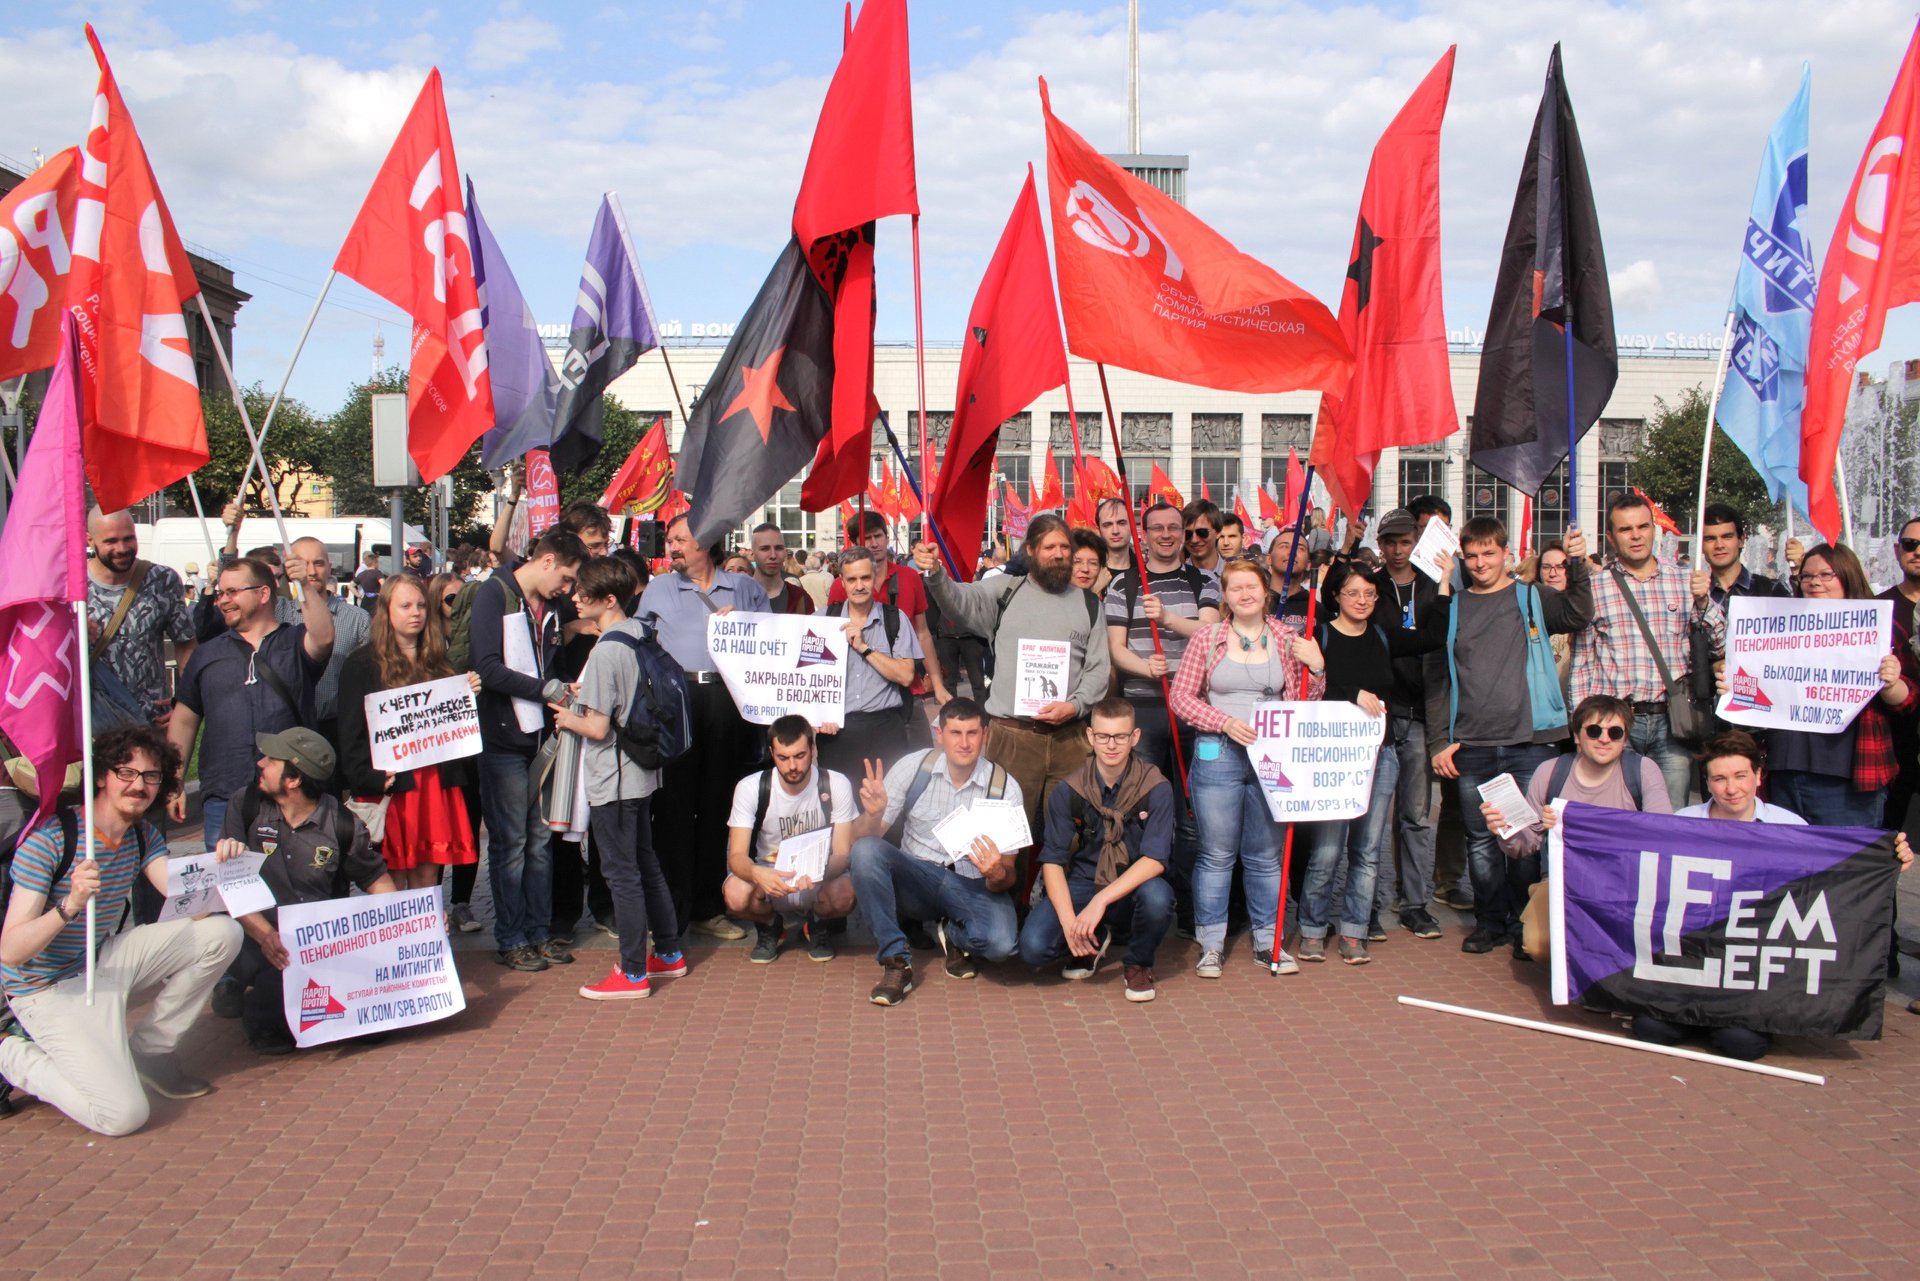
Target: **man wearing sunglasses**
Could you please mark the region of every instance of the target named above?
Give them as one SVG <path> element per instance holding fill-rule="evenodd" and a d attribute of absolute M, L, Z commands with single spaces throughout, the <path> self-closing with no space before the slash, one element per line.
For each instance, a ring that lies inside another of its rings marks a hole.
<path fill-rule="evenodd" d="M 1217 580 L 1224 561 L 1218 540 L 1222 526 L 1222 517 L 1218 506 L 1206 499 L 1194 499 L 1181 510 L 1187 559 L 1189 563 Z"/>
<path fill-rule="evenodd" d="M 1608 808 L 1663 814 L 1674 813 L 1662 772 L 1655 761 L 1634 751 L 1627 742 L 1635 711 L 1631 704 L 1608 695 L 1593 695 L 1580 702 L 1571 717 L 1576 751 L 1538 765 L 1526 787 L 1527 801 L 1541 818 L 1502 837 L 1509 824 L 1497 807 L 1482 801 L 1478 809 L 1489 831 L 1495 833 L 1506 856 L 1517 864 L 1521 881 L 1530 885 L 1527 904 L 1521 916 L 1522 934 L 1513 940 L 1516 959 L 1545 958 L 1547 936 L 1544 885 L 1540 878 L 1540 849 L 1556 818 L 1549 804 L 1558 798 Z"/>
<path fill-rule="evenodd" d="M 302 591 L 300 624 L 281 625 L 274 613 L 274 576 L 268 567 L 251 558 L 223 566 L 211 598 L 227 628 L 198 646 L 176 685 L 177 706 L 167 728 L 168 741 L 189 761 L 204 720 L 199 762 L 205 846 L 211 850 L 220 833 L 229 798 L 243 793 L 254 781 L 257 736 L 315 724 L 314 693 L 335 644 L 335 626 L 326 591 Z M 175 823 L 186 821 L 184 790 L 168 798 L 168 817 Z M 295 584 L 307 582 L 309 565 L 297 557 L 286 564 L 287 578 Z"/>

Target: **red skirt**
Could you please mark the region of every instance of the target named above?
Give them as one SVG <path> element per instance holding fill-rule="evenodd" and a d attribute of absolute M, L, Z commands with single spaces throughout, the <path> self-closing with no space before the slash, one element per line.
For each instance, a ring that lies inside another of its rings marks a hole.
<path fill-rule="evenodd" d="M 382 844 L 382 854 L 390 870 L 404 871 L 423 866 L 474 864 L 478 858 L 464 794 L 460 789 L 443 787 L 437 767 L 428 767 L 415 772 L 413 789 L 393 796 L 388 807 Z"/>

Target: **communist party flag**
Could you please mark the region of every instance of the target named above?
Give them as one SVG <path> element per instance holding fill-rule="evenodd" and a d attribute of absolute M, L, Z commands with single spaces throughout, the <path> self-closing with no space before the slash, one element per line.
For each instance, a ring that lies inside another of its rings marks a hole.
<path fill-rule="evenodd" d="M 60 332 L 71 260 L 71 233 L 74 229 L 80 149 L 70 147 L 46 161 L 0 201 L 0 379 L 8 379 L 47 368 L 55 362 L 60 349 Z"/>
<path fill-rule="evenodd" d="M 929 512 L 952 548 L 977 548 L 984 533 L 1000 426 L 1045 391 L 1066 383 L 1067 365 L 1046 257 L 1046 247 L 1031 167 L 973 301 L 963 343 L 954 414 L 939 482 L 928 481 Z M 959 580 L 971 580 L 974 567 L 966 556 L 958 556 L 953 567 Z"/>
<path fill-rule="evenodd" d="M 842 56 L 823 101 L 794 209 L 792 231 L 810 269 L 829 297 L 832 316 L 831 428 L 821 440 L 802 490 L 802 507 L 817 512 L 859 492 L 868 465 L 870 433 L 879 408 L 873 394 L 873 337 L 876 309 L 873 261 L 875 221 L 883 216 L 919 213 L 914 158 L 906 0 L 865 0 L 857 23 L 849 24 Z"/>
<path fill-rule="evenodd" d="M 1156 462 L 1152 465 L 1150 481 L 1146 495 L 1148 502 L 1163 500 L 1176 508 L 1184 507 L 1184 499 L 1159 464 Z"/>
<path fill-rule="evenodd" d="M 197 377 L 181 307 L 195 298 L 200 289 L 96 34 L 85 30 L 100 70 L 87 138 L 80 159 L 67 303 L 79 340 L 80 411 L 86 471 L 97 501 L 106 511 L 118 511 L 195 471 L 209 459 Z"/>
<path fill-rule="evenodd" d="M 1363 192 L 1339 314 L 1340 327 L 1354 353 L 1354 375 L 1344 396 L 1323 396 L 1310 456 L 1338 506 L 1356 519 L 1371 497 L 1373 471 L 1383 448 L 1443 440 L 1459 426 L 1452 392 L 1442 300 L 1439 187 L 1439 139 L 1455 58 L 1450 47 L 1388 126 L 1375 148 Z"/>
<path fill-rule="evenodd" d="M 334 263 L 334 269 L 406 312 L 413 320 L 408 390 L 408 449 L 424 482 L 434 481 L 452 469 L 481 435 L 494 426 L 494 410 L 471 237 L 438 68 L 431 71 L 392 147 Z"/>
<path fill-rule="evenodd" d="M 1039 85 L 1046 128 L 1056 268 L 1070 351 L 1082 357 L 1185 383 L 1244 392 L 1275 392 L 1302 389 L 1344 393 L 1353 365 L 1350 349 L 1331 313 L 1308 293 L 1236 248 L 1174 200 L 1105 158 L 1052 114 L 1044 79 Z"/>
<path fill-rule="evenodd" d="M 1638 486 L 1632 486 L 1632 492 L 1646 502 L 1652 516 L 1654 524 L 1660 529 L 1677 537 L 1681 536 L 1682 532 L 1677 522 L 1656 502 Z"/>
<path fill-rule="evenodd" d="M 1257 529 L 1256 523 L 1247 511 L 1241 498 L 1236 494 L 1233 505 L 1235 514 L 1241 521 L 1243 532 L 1250 534 Z M 1261 496 L 1265 496 L 1263 489 Z"/>
<path fill-rule="evenodd" d="M 1857 170 L 1821 272 L 1812 320 L 1801 431 L 1800 476 L 1808 483 L 1811 521 L 1830 543 L 1842 538 L 1843 520 L 1832 480 L 1855 370 L 1860 356 L 1881 346 L 1886 311 L 1920 298 L 1920 166 L 1911 159 L 1920 135 L 1920 28 L 1917 24 L 1892 91 Z"/>
<path fill-rule="evenodd" d="M 659 418 L 644 436 L 611 482 L 600 503 L 611 515 L 637 515 L 657 511 L 665 503 L 673 481 L 675 467 L 669 450 L 665 418 Z"/>
<path fill-rule="evenodd" d="M 1283 522 L 1282 513 L 1267 488 L 1263 486 L 1258 489 L 1259 504 L 1261 511 L 1261 524 L 1268 527 L 1279 527 Z"/>
<path fill-rule="evenodd" d="M 1083 486 L 1091 499 L 1097 503 L 1110 498 L 1129 500 L 1128 490 L 1112 467 L 1103 460 L 1094 456 L 1087 456 L 1082 463 L 1076 463 L 1077 484 Z"/>
<path fill-rule="evenodd" d="M 1030 510 L 1035 513 L 1063 509 L 1067 503 L 1060 472 L 1050 446 L 1045 450 L 1043 470 L 1037 479 L 1030 481 Z"/>

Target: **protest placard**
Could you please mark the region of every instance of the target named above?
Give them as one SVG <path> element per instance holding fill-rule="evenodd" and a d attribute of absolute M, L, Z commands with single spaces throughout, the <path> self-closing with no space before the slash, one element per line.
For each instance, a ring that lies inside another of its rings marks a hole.
<path fill-rule="evenodd" d="M 785 714 L 798 714 L 816 727 L 826 723 L 844 724 L 847 650 L 841 621 L 824 617 L 735 611 L 708 619 L 708 648 L 744 720 L 765 726 Z"/>
<path fill-rule="evenodd" d="M 1892 605 L 1891 601 L 1792 599 L 1734 596 L 1727 601 L 1726 666 L 1727 691 L 1718 701 L 1717 714 L 1730 723 L 1756 728 L 1790 728 L 1816 733 L 1841 733 L 1882 686 L 1877 670 L 1892 645 Z"/>
<path fill-rule="evenodd" d="M 461 675 L 368 694 L 364 700 L 372 766 L 379 771 L 399 772 L 480 754 L 481 744 L 476 701 L 467 678 Z"/>
<path fill-rule="evenodd" d="M 258 874 L 266 855 L 250 850 L 222 863 L 212 852 L 167 859 L 168 895 L 156 919 L 162 922 L 223 911 L 235 917 L 272 908 L 276 904 L 272 892 Z"/>
<path fill-rule="evenodd" d="M 291 958 L 284 974 L 284 1014 L 298 1046 L 305 1047 L 436 1021 L 465 1009 L 465 998 L 452 958 L 437 887 L 280 907 L 278 933 Z"/>
<path fill-rule="evenodd" d="M 1026 717 L 1035 716 L 1050 704 L 1069 700 L 1071 691 L 1068 684 L 1071 661 L 1070 642 L 1023 638 L 1018 641 L 1015 704 L 1014 715 Z"/>
<path fill-rule="evenodd" d="M 1369 716 L 1349 701 L 1277 701 L 1255 704 L 1250 721 L 1258 738 L 1248 750 L 1274 819 L 1281 822 L 1342 820 L 1363 816 L 1368 808 L 1377 750 L 1385 735 L 1385 716 Z"/>
<path fill-rule="evenodd" d="M 1605 1010 L 1643 1013 L 1690 1026 L 1740 1027 L 1773 1034 L 1878 1039 L 1898 866 L 1891 832 L 1686 818 L 1564 803 L 1549 844 L 1552 1000 Z"/>
<path fill-rule="evenodd" d="M 816 884 L 824 882 L 831 851 L 833 828 L 828 827 L 789 836 L 781 840 L 776 849 L 774 869 L 783 874 L 794 876 L 804 876 Z"/>

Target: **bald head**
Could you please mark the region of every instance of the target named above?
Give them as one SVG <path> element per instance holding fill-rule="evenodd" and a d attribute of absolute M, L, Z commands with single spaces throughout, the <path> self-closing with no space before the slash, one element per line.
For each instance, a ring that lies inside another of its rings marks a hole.
<path fill-rule="evenodd" d="M 97 504 L 89 511 L 88 522 L 89 542 L 99 565 L 115 577 L 129 572 L 138 554 L 138 545 L 134 519 L 128 511 L 106 512 Z"/>
<path fill-rule="evenodd" d="M 330 576 L 331 564 L 325 544 L 319 538 L 303 537 L 293 541 L 290 547 L 291 558 L 304 564 L 307 580 L 323 586 L 327 583 Z"/>

